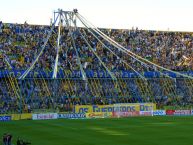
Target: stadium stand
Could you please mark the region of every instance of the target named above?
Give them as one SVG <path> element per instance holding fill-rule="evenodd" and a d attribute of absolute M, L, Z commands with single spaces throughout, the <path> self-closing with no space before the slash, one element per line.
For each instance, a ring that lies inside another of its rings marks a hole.
<path fill-rule="evenodd" d="M 148 86 L 140 78 L 122 78 L 117 73 L 118 81 L 118 86 L 114 81 L 107 78 L 89 77 L 88 83 L 76 78 L 66 78 L 55 80 L 47 78 L 43 79 L 33 78 L 29 78 L 19 82 L 16 86 L 12 82 L 17 82 L 15 75 L 6 75 L 6 69 L 8 72 L 11 65 L 12 70 L 23 70 L 27 69 L 36 57 L 50 30 L 50 26 L 30 25 L 26 22 L 23 24 L 13 24 L 0 22 L 0 69 L 1 73 L 0 84 L 0 113 L 17 112 L 30 112 L 39 109 L 52 109 L 62 111 L 72 111 L 74 105 L 78 104 L 82 105 L 87 104 L 105 104 L 122 103 L 145 102 L 156 102 L 161 107 L 165 105 L 175 105 L 177 104 L 183 106 L 193 104 L 193 81 L 185 78 L 176 78 L 175 83 L 166 78 L 158 78 L 154 77 L 148 80 Z M 99 29 L 103 32 L 129 50 L 159 65 L 172 70 L 188 72 L 193 70 L 193 33 L 189 32 L 172 32 L 154 31 L 140 30 L 138 28 L 130 30 L 110 29 Z M 65 72 L 69 71 L 80 70 L 77 60 L 76 52 L 72 47 L 72 43 L 67 29 L 63 28 L 61 31 L 61 49 L 58 66 L 60 70 Z M 122 61 L 110 53 L 84 28 L 80 28 L 80 31 L 85 31 L 87 35 L 89 42 L 94 50 L 111 71 L 131 71 L 128 67 L 120 62 Z M 92 71 L 105 70 L 96 57 L 88 48 L 82 37 L 78 33 L 74 32 L 75 42 L 77 48 L 85 71 Z M 55 56 L 55 48 L 53 48 L 56 42 L 54 41 L 57 36 L 58 29 L 55 26 L 54 33 L 49 40 L 44 53 L 35 65 L 34 71 L 38 71 L 47 72 L 53 69 Z M 108 43 L 104 41 L 105 45 L 111 48 L 119 56 L 131 64 L 132 67 L 141 72 L 153 71 L 138 64 L 118 49 L 116 49 Z M 4 61 L 5 57 L 10 63 L 9 67 Z M 20 90 L 18 95 L 16 90 Z M 164 81 L 168 83 L 163 83 Z"/>
<path fill-rule="evenodd" d="M 103 32 L 118 42 L 122 45 L 143 57 L 148 59 L 160 65 L 173 70 L 184 71 L 193 70 L 193 62 L 192 58 L 193 54 L 193 43 L 192 41 L 193 33 L 185 32 L 169 32 L 153 31 L 137 30 L 139 29 L 125 30 L 101 29 Z M 16 69 L 26 69 L 35 57 L 40 49 L 42 44 L 48 33 L 50 28 L 49 26 L 40 26 L 30 25 L 26 23 L 24 25 L 18 24 L 8 24 L 0 23 L 0 42 L 1 40 L 0 49 L 9 57 L 11 65 Z M 76 52 L 70 47 L 72 46 L 68 34 L 68 30 L 63 30 L 62 43 L 62 47 L 68 49 L 68 53 L 64 52 L 64 49 L 62 50 L 60 60 L 60 66 L 70 69 L 78 69 L 75 62 L 76 58 Z M 116 58 L 111 55 L 100 45 L 95 38 L 94 38 L 87 32 L 93 48 L 94 48 L 107 64 L 113 68 L 110 69 L 114 69 L 121 70 L 126 69 Z M 87 47 L 85 43 L 80 36 L 77 35 L 76 40 L 76 44 L 79 49 L 81 55 L 84 63 L 85 69 L 99 69 L 100 67 L 97 59 L 94 59 L 92 54 Z M 54 56 L 55 52 L 52 46 L 54 42 L 50 41 L 46 49 L 48 49 L 42 57 L 40 62 L 36 66 L 37 70 L 39 68 L 52 69 L 54 61 Z M 124 56 L 121 52 L 117 50 L 116 53 Z M 6 67 L 1 64 L 1 69 L 6 69 Z M 64 61 L 67 56 L 69 61 L 69 62 Z M 55 33 L 57 33 L 57 28 L 54 29 Z M 56 37 L 56 34 L 52 36 L 52 37 Z"/>

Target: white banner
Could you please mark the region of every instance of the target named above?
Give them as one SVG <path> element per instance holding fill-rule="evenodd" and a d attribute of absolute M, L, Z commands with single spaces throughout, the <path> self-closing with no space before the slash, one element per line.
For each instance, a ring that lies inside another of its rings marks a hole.
<path fill-rule="evenodd" d="M 154 112 L 153 110 L 153 115 L 156 116 L 165 116 L 166 115 L 166 111 L 164 110 L 155 110 Z"/>
<path fill-rule="evenodd" d="M 184 115 L 191 115 L 191 110 L 175 110 L 174 115 L 181 115 L 179 116 Z"/>
<path fill-rule="evenodd" d="M 67 114 L 58 114 L 58 118 L 61 119 L 59 118 L 68 119 L 79 119 L 86 118 L 86 114 L 82 113 L 83 114 L 74 113 L 71 113 Z"/>
<path fill-rule="evenodd" d="M 113 112 L 113 117 L 125 117 L 138 116 L 140 115 L 139 111 L 134 111 L 132 112 Z"/>
<path fill-rule="evenodd" d="M 32 120 L 42 120 L 53 119 L 57 119 L 57 115 L 58 117 L 57 113 L 47 113 L 45 114 L 32 114 Z"/>
<path fill-rule="evenodd" d="M 140 116 L 153 116 L 153 111 L 140 111 Z"/>

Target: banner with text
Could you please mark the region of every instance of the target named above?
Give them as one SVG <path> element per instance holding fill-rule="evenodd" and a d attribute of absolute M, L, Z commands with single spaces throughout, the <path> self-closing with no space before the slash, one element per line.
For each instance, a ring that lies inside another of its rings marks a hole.
<path fill-rule="evenodd" d="M 74 113 L 84 113 L 101 112 L 126 112 L 143 111 L 149 111 L 156 110 L 156 104 L 150 103 L 123 103 L 121 104 L 105 105 L 78 105 L 74 106 Z"/>
<path fill-rule="evenodd" d="M 48 113 L 44 114 L 32 114 L 32 120 L 44 120 L 53 119 L 57 119 L 58 117 L 57 113 Z"/>
<path fill-rule="evenodd" d="M 82 76 L 81 72 L 80 70 L 76 70 L 70 71 L 72 70 L 67 70 L 59 69 L 58 72 L 58 78 L 81 78 Z M 25 77 L 28 78 L 43 78 L 41 77 L 48 78 L 52 78 L 53 73 L 52 69 L 51 71 L 41 70 L 33 70 L 29 72 L 29 74 Z M 85 72 L 87 77 L 90 78 L 111 78 L 111 77 L 108 72 L 109 71 L 101 70 L 96 70 L 98 71 L 92 70 L 86 70 Z M 180 78 L 183 77 L 179 75 L 171 72 L 164 71 L 162 75 L 160 72 L 153 71 L 149 71 L 147 72 L 143 72 L 144 76 L 147 78 L 155 78 L 162 77 L 164 73 L 165 74 L 169 75 L 171 77 L 176 78 Z M 137 73 L 129 71 L 110 71 L 118 78 L 133 78 L 140 77 Z M 1 70 L 0 73 L 0 78 L 6 77 L 12 75 L 10 76 L 14 76 L 18 77 L 22 75 L 25 71 L 26 70 Z M 179 72 L 190 76 L 193 76 L 193 71 L 187 71 L 185 72 Z"/>
<path fill-rule="evenodd" d="M 0 122 L 5 121 L 11 121 L 11 116 L 0 116 Z"/>
<path fill-rule="evenodd" d="M 119 118 L 120 117 L 128 117 L 139 116 L 140 115 L 139 111 L 134 111 L 132 112 L 113 112 L 113 117 Z"/>
<path fill-rule="evenodd" d="M 166 115 L 166 111 L 164 110 L 155 110 L 154 112 L 153 110 L 153 115 L 156 116 L 165 116 Z"/>
<path fill-rule="evenodd" d="M 58 114 L 58 118 L 61 119 L 61 118 L 64 119 L 82 119 L 86 118 L 86 114 L 84 113 L 72 113 L 68 114 L 69 113 L 65 114 Z"/>
<path fill-rule="evenodd" d="M 179 116 L 187 115 L 191 115 L 191 110 L 175 110 L 174 115 Z"/>
<path fill-rule="evenodd" d="M 113 113 L 111 112 L 93 112 L 91 113 L 86 113 L 86 118 L 92 119 L 93 118 L 112 118 L 113 117 Z"/>

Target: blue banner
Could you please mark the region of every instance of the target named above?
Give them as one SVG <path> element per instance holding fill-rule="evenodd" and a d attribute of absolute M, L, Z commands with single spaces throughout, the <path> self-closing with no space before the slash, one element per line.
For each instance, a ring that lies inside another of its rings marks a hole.
<path fill-rule="evenodd" d="M 0 116 L 0 121 L 11 121 L 11 116 Z"/>
<path fill-rule="evenodd" d="M 82 76 L 81 71 L 77 70 L 72 71 L 68 70 L 64 70 L 60 69 L 57 74 L 57 77 L 60 78 L 82 78 Z M 171 72 L 166 72 L 166 71 L 162 73 L 158 72 L 151 71 L 147 72 L 143 72 L 142 75 L 143 75 L 147 78 L 157 78 L 165 76 L 163 74 L 166 74 L 174 78 L 181 78 L 182 76 L 176 74 Z M 37 71 L 32 71 L 25 77 L 28 78 L 52 78 L 53 72 L 54 71 L 50 71 L 41 70 Z M 108 72 L 104 70 L 98 70 L 96 71 L 92 70 L 89 70 L 85 71 L 87 77 L 90 78 L 111 78 Z M 113 74 L 118 78 L 134 78 L 139 77 L 139 75 L 133 72 L 129 71 L 112 71 Z M 2 70 L 4 71 L 0 71 L 0 78 L 11 76 L 17 77 L 17 78 L 23 74 L 24 72 L 24 70 Z M 193 77 L 193 71 L 189 71 L 185 72 L 179 72 Z"/>

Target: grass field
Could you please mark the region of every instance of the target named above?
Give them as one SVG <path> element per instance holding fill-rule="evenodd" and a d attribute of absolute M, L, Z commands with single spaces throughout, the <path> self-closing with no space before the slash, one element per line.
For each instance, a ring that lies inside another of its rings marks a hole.
<path fill-rule="evenodd" d="M 18 136 L 33 143 L 31 145 L 193 145 L 193 116 L 185 117 L 139 117 L 116 119 L 101 119 L 79 120 L 49 120 L 35 121 L 29 120 L 5 122 L 0 122 L 0 136 L 5 132 L 11 133 L 14 137 L 14 145 Z"/>

